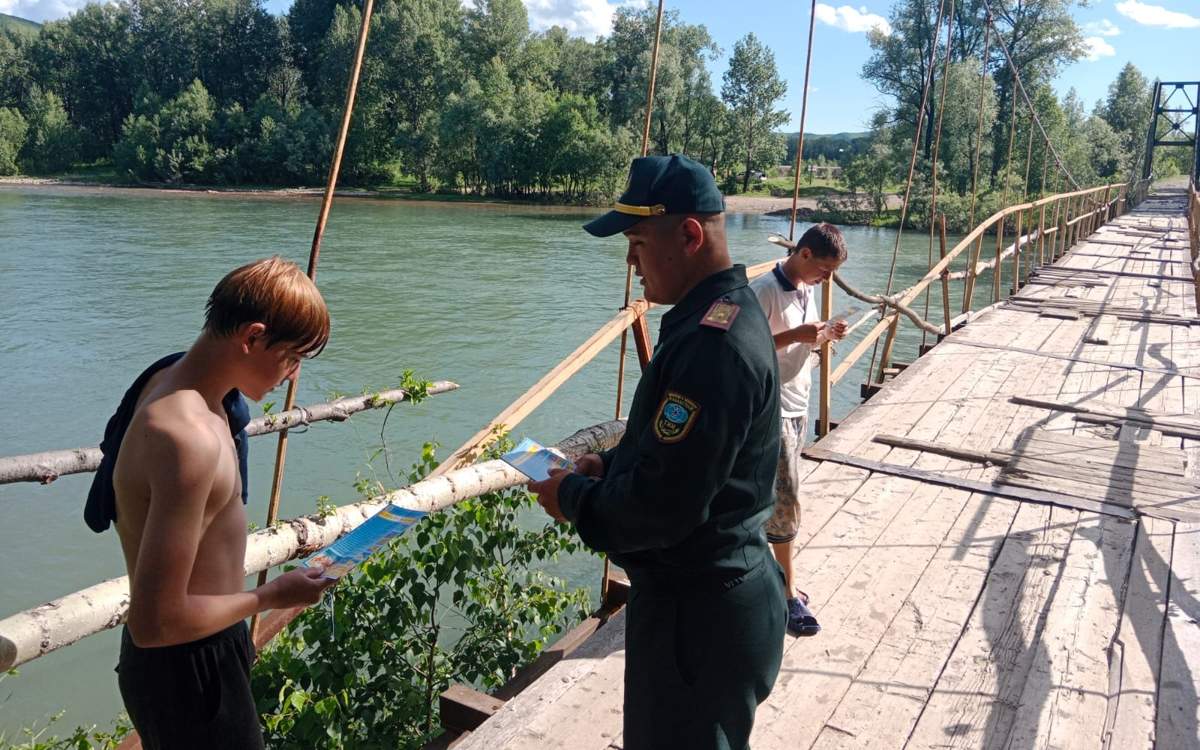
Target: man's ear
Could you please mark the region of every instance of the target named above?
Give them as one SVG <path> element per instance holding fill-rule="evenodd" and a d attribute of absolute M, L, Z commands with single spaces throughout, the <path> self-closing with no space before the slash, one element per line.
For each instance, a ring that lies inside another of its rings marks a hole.
<path fill-rule="evenodd" d="M 687 255 L 694 255 L 704 243 L 704 228 L 700 221 L 694 217 L 688 216 L 680 223 L 680 229 L 684 238 L 684 250 Z"/>
<path fill-rule="evenodd" d="M 258 322 L 253 323 L 249 323 L 239 326 L 235 335 L 238 343 L 244 353 L 249 354 L 255 344 L 265 338 L 266 328 L 265 324 Z"/>

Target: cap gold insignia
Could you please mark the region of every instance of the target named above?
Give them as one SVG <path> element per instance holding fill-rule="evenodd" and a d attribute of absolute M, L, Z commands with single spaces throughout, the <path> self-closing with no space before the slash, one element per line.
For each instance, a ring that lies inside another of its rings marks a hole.
<path fill-rule="evenodd" d="M 740 306 L 726 300 L 718 300 L 709 309 L 705 316 L 701 319 L 700 324 L 706 326 L 728 331 L 740 311 Z"/>

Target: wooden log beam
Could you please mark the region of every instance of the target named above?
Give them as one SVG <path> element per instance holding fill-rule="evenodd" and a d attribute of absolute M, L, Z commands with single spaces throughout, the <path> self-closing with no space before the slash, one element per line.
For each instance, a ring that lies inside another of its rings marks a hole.
<path fill-rule="evenodd" d="M 247 434 L 252 437 L 281 431 L 321 421 L 344 421 L 354 414 L 367 410 L 387 407 L 407 399 L 408 395 L 403 389 L 392 389 L 375 393 L 337 399 L 333 401 L 296 408 L 276 414 L 268 414 L 252 419 L 247 426 Z M 98 446 L 45 452 L 0 458 L 0 484 L 23 482 L 49 483 L 61 476 L 79 473 L 95 472 L 103 456 Z M 438 381 L 431 384 L 427 395 L 438 395 L 459 389 L 459 385 L 450 381 Z"/>
<path fill-rule="evenodd" d="M 330 516 L 312 515 L 286 521 L 248 536 L 244 568 L 247 576 L 319 550 L 351 530 L 389 503 L 410 509 L 432 512 L 443 510 L 465 499 L 523 484 L 529 479 L 502 461 L 487 461 L 437 477 L 427 478 L 408 487 L 362 502 L 339 507 Z M 128 611 L 129 588 L 127 577 L 119 577 L 0 620 L 0 672 L 10 669 L 122 623 Z M 559 449 L 571 457 L 615 446 L 624 432 L 624 422 L 611 421 L 583 429 L 557 444 Z"/>
<path fill-rule="evenodd" d="M 432 476 L 439 476 L 473 462 L 500 433 L 511 429 L 531 413 L 564 383 L 615 340 L 649 309 L 650 305 L 645 299 L 638 299 L 622 310 L 480 430 L 446 458 Z"/>
<path fill-rule="evenodd" d="M 1012 396 L 1010 400 L 1014 403 L 1053 410 L 1112 419 L 1131 421 L 1174 435 L 1191 438 L 1200 439 L 1200 418 L 1185 414 L 1173 414 L 1159 411 L 1120 406 L 1097 401 L 1078 403 L 1034 398 L 1022 396 Z"/>

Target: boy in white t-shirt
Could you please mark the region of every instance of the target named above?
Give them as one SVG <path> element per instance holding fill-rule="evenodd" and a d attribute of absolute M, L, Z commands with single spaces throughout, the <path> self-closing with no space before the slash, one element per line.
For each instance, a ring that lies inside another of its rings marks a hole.
<path fill-rule="evenodd" d="M 816 300 L 819 284 L 827 280 L 848 257 L 841 232 L 834 225 L 822 223 L 808 229 L 786 258 L 770 272 L 755 279 L 750 283 L 766 315 L 775 343 L 779 366 L 781 421 L 780 457 L 777 472 L 775 509 L 765 528 L 776 558 L 784 570 L 788 597 L 788 632 L 798 636 L 813 636 L 821 627 L 807 606 L 808 596 L 794 587 L 792 563 L 793 541 L 799 529 L 800 515 L 798 472 L 807 429 L 813 353 L 825 340 L 838 341 L 846 334 L 845 321 L 820 321 Z"/>

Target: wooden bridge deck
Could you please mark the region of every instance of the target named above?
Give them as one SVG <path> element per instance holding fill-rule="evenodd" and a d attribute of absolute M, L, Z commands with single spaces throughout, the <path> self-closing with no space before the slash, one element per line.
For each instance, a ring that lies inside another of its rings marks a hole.
<path fill-rule="evenodd" d="M 1200 335 L 1181 194 L 1159 193 L 1136 210 L 1107 224 L 1005 304 L 986 311 L 909 367 L 819 443 L 808 460 L 803 522 L 796 558 L 797 580 L 809 593 L 824 630 L 815 638 L 787 640 L 783 667 L 773 693 L 759 711 L 752 744 L 755 750 L 803 748 L 1197 748 L 1200 669 L 1200 394 Z M 463 750 L 620 748 L 624 623 L 619 615 L 457 745 Z M 891 447 L 874 440 L 884 433 L 898 438 Z M 1084 413 L 1051 408 L 1069 403 Z"/>

